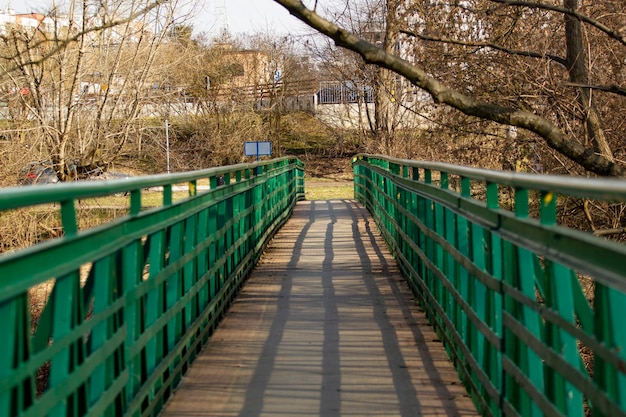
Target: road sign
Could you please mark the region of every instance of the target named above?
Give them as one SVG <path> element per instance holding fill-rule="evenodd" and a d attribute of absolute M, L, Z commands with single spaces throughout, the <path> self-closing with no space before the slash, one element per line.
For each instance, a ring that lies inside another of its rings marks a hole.
<path fill-rule="evenodd" d="M 244 156 L 255 156 L 258 161 L 260 156 L 272 155 L 271 142 L 267 141 L 262 142 L 244 142 Z"/>

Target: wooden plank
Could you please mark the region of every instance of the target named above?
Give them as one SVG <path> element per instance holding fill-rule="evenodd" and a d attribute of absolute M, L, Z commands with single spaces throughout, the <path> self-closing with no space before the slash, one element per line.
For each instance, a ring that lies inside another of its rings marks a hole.
<path fill-rule="evenodd" d="M 299 202 L 293 216 L 276 237 L 238 298 L 202 353 L 198 357 L 164 411 L 163 416 L 199 415 L 208 416 L 275 416 L 280 415 L 351 416 L 478 416 L 476 409 L 466 394 L 440 342 L 415 302 L 368 213 L 352 200 Z"/>

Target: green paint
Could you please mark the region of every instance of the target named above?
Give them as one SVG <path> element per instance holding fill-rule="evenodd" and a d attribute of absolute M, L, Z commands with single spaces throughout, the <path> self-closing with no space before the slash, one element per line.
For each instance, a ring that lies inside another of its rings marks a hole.
<path fill-rule="evenodd" d="M 21 415 L 81 416 L 156 415 L 175 388 L 217 323 L 260 257 L 262 248 L 289 216 L 296 202 L 304 196 L 303 164 L 295 158 L 282 158 L 257 164 L 229 166 L 195 172 L 139 178 L 106 184 L 85 183 L 23 188 L 0 193 L 0 210 L 53 203 L 63 223 L 64 236 L 29 248 L 0 256 L 0 328 L 6 337 L 0 345 L 0 416 Z M 128 216 L 92 229 L 78 230 L 74 202 L 81 198 L 104 196 L 114 193 L 130 193 Z M 31 334 L 28 293 L 30 289 L 51 279 L 56 279 L 40 316 L 36 334 Z M 141 207 L 141 192 L 147 189 L 162 193 L 163 206 L 146 210 Z M 48 363 L 50 368 L 46 389 L 38 397 L 35 383 L 38 369 Z M 176 184 L 190 184 L 188 199 L 174 201 L 172 186 Z M 198 190 L 198 180 L 209 178 L 210 190 Z M 224 177 L 224 185 L 218 187 L 217 177 Z"/>
<path fill-rule="evenodd" d="M 404 248 L 396 258 L 409 284 L 441 338 L 472 398 L 483 415 L 511 415 L 532 416 L 553 415 L 584 416 L 586 398 L 594 416 L 626 416 L 626 268 L 626 247 L 557 225 L 558 196 L 626 202 L 626 181 L 621 181 L 498 172 L 439 163 L 411 161 L 368 155 L 359 155 L 352 160 L 360 202 L 368 208 L 391 248 Z M 582 290 L 578 275 L 590 276 L 594 281 L 595 299 L 591 304 Z M 593 351 L 593 377 L 584 368 L 580 347 L 584 344 Z M 460 178 L 460 193 L 450 188 L 450 175 Z M 539 219 L 529 217 L 531 205 L 539 208 Z"/>

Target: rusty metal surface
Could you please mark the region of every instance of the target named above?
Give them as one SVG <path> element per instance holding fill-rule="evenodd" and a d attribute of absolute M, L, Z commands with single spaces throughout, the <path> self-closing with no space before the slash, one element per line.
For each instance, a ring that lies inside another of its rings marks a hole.
<path fill-rule="evenodd" d="M 478 416 L 476 409 L 466 394 L 442 346 L 413 299 L 367 212 L 351 200 L 299 202 L 292 218 L 277 235 L 250 279 L 202 353 L 196 360 L 163 412 L 162 416 L 329 416 Z"/>

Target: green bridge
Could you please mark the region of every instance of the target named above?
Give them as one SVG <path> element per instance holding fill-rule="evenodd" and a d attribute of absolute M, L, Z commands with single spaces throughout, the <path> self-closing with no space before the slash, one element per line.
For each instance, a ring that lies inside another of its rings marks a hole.
<path fill-rule="evenodd" d="M 296 157 L 191 172 L 114 181 L 11 188 L 0 191 L 0 228 L 21 233 L 30 218 L 34 243 L 21 248 L 18 242 L 2 241 L 0 260 L 0 416 L 299 415 L 339 416 L 343 415 L 626 416 L 626 246 L 556 224 L 558 219 L 587 199 L 610 208 L 626 201 L 626 181 L 509 173 L 359 154 L 353 160 L 355 201 L 304 202 L 304 166 Z M 221 367 L 236 373 L 227 377 L 212 369 Z M 411 299 L 395 311 L 391 301 Z M 357 294 L 378 299 L 369 305 Z M 219 415 L 207 407 L 221 405 L 223 412 Z M 381 350 L 369 349 L 369 343 L 378 343 Z M 256 279 L 261 285 L 246 293 Z M 244 309 L 262 302 L 260 310 Z M 387 247 L 375 243 L 382 235 Z M 240 323 L 258 326 L 246 330 Z"/>

